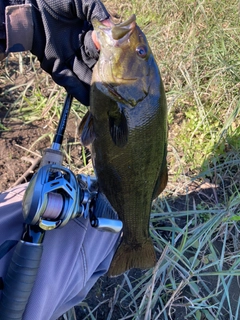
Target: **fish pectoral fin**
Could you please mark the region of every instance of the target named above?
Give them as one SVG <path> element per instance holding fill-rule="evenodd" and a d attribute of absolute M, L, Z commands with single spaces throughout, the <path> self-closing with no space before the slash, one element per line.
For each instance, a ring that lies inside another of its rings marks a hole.
<path fill-rule="evenodd" d="M 118 109 L 117 112 L 109 112 L 108 117 L 109 115 L 109 128 L 110 134 L 115 145 L 119 147 L 124 147 L 126 144 L 128 140 L 128 127 L 127 120 L 125 116 L 124 112 Z"/>
<path fill-rule="evenodd" d="M 84 116 L 79 126 L 78 131 L 79 132 L 81 141 L 84 146 L 88 146 L 89 145 L 94 141 L 95 137 L 95 135 L 93 127 L 93 119 L 92 114 L 88 111 Z"/>

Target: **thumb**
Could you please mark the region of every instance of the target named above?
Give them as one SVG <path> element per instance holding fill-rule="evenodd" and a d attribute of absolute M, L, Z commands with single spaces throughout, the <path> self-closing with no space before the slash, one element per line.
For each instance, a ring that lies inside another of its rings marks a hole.
<path fill-rule="evenodd" d="M 92 39 L 97 50 L 99 51 L 101 47 L 99 42 L 97 38 L 95 30 L 93 30 L 92 33 Z"/>
<path fill-rule="evenodd" d="M 97 36 L 95 30 L 93 30 L 92 35 L 92 39 L 95 45 L 97 50 L 99 51 L 101 48 L 101 46 L 97 38 Z M 112 27 L 114 25 L 112 21 L 110 20 L 112 19 L 107 19 L 100 22 L 102 23 L 102 24 L 108 27 Z"/>

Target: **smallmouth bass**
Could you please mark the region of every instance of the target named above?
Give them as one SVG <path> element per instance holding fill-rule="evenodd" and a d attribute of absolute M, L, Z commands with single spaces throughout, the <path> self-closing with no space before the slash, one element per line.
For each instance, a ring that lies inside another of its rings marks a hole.
<path fill-rule="evenodd" d="M 149 234 L 149 223 L 152 201 L 163 191 L 166 186 L 168 178 L 166 157 L 167 153 L 167 109 L 165 93 L 159 70 L 148 43 L 146 37 L 136 23 L 136 18 L 134 14 L 125 22 L 108 27 L 97 21 L 92 21 L 99 42 L 101 46 L 100 57 L 93 70 L 90 99 L 90 107 L 80 126 L 81 138 L 83 145 L 90 146 L 94 170 L 98 180 L 99 190 L 104 194 L 123 222 L 123 238 L 110 266 L 109 275 L 114 276 L 122 273 L 131 268 L 138 268 L 145 269 L 155 266 L 156 258 L 153 244 Z"/>

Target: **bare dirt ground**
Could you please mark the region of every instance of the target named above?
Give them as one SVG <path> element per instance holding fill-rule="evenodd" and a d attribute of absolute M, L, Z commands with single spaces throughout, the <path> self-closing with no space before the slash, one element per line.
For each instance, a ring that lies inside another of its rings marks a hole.
<path fill-rule="evenodd" d="M 0 188 L 1 192 L 17 184 L 29 181 L 33 172 L 37 169 L 43 150 L 51 146 L 50 139 L 47 137 L 40 140 L 36 143 L 38 139 L 51 131 L 47 125 L 47 121 L 42 120 L 34 122 L 30 124 L 26 124 L 19 120 L 8 118 L 8 116 L 4 118 L 7 111 L 5 107 L 0 107 L 0 116 L 3 120 L 2 123 L 6 129 L 0 132 L 0 177 L 1 175 Z M 65 137 L 66 142 L 74 140 L 75 130 L 75 125 L 73 117 L 70 115 Z M 72 160 L 75 156 L 77 162 L 81 165 L 82 164 L 80 152 L 80 148 L 77 146 L 71 148 L 71 154 Z M 33 166 L 33 169 L 29 171 L 30 166 Z"/>

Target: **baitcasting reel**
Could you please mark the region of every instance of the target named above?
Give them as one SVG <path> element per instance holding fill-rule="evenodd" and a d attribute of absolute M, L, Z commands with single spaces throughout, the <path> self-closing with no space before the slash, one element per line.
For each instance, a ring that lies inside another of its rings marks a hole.
<path fill-rule="evenodd" d="M 23 214 L 26 225 L 37 225 L 42 229 L 46 231 L 61 227 L 67 224 L 69 220 L 78 217 L 90 218 L 91 225 L 102 231 L 108 231 L 116 233 L 121 231 L 122 227 L 122 222 L 119 220 L 96 217 L 94 213 L 94 203 L 98 195 L 98 187 L 96 177 L 84 175 L 83 174 L 75 176 L 70 170 L 62 166 L 53 164 L 52 164 L 42 166 L 32 179 L 25 193 L 23 201 Z"/>

